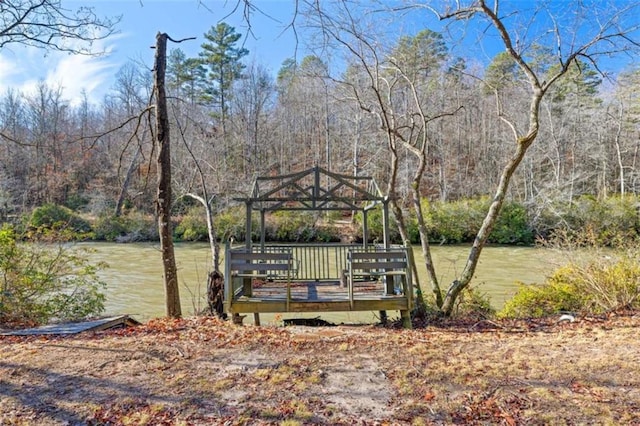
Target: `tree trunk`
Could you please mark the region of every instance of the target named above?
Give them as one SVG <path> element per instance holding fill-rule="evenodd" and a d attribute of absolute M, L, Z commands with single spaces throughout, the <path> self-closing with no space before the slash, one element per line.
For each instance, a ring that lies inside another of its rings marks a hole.
<path fill-rule="evenodd" d="M 158 33 L 156 37 L 157 42 L 156 47 L 154 83 L 155 87 L 156 135 L 158 175 L 158 188 L 156 205 L 163 266 L 165 291 L 166 313 L 168 317 L 177 318 L 182 316 L 181 310 L 177 272 L 172 234 L 171 215 L 172 194 L 171 189 L 170 127 L 168 118 L 165 88 L 166 54 L 166 48 L 168 36 L 166 33 Z"/>
<path fill-rule="evenodd" d="M 443 303 L 442 294 L 438 281 L 430 250 L 427 227 L 425 221 L 421 203 L 422 197 L 420 193 L 420 183 L 423 178 L 426 162 L 426 155 L 423 148 L 420 152 L 419 159 L 419 165 L 415 172 L 411 186 L 413 197 L 413 205 L 417 220 L 423 258 L 427 273 L 431 286 L 431 290 L 435 300 L 436 306 L 441 307 Z M 416 286 L 418 293 L 418 303 L 417 307 L 426 311 L 426 307 L 422 293 L 422 289 L 418 280 L 416 280 Z"/>
<path fill-rule="evenodd" d="M 209 273 L 207 286 L 208 310 L 210 315 L 215 315 L 226 320 L 226 315 L 224 312 L 223 298 L 224 284 L 224 278 L 221 272 L 217 271 Z"/>
<path fill-rule="evenodd" d="M 126 175 L 119 194 L 114 213 L 114 217 L 119 217 L 122 213 L 123 208 L 129 186 L 135 170 L 138 165 L 138 159 L 142 151 L 139 145 L 135 154 L 127 170 Z"/>
<path fill-rule="evenodd" d="M 201 174 L 203 189 L 205 196 L 204 198 L 196 194 L 191 193 L 187 193 L 186 196 L 193 198 L 202 204 L 205 210 L 207 227 L 208 231 L 208 236 L 211 252 L 212 267 L 214 272 L 220 272 L 220 265 L 221 261 L 220 256 L 220 248 L 216 238 L 216 234 L 213 221 L 213 210 L 211 206 L 213 200 L 206 200 L 207 192 L 204 183 L 204 179 Z M 198 170 L 200 171 L 199 167 L 197 166 Z"/>
<path fill-rule="evenodd" d="M 538 129 L 537 122 L 537 113 L 534 120 L 536 120 L 529 134 L 525 137 L 518 139 L 518 145 L 515 153 L 503 170 L 496 193 L 485 218 L 477 234 L 470 252 L 464 269 L 459 279 L 455 280 L 450 286 L 444 299 L 441 311 L 445 316 L 451 316 L 454 308 L 456 299 L 462 290 L 468 286 L 472 279 L 474 274 L 482 251 L 499 215 L 512 177 L 525 155 L 528 148 L 536 138 Z M 534 103 L 539 104 L 539 99 L 534 99 Z"/>

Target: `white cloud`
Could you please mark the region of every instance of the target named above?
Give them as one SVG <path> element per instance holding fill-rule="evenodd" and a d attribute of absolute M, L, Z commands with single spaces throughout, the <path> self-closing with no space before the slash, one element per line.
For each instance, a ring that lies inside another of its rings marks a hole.
<path fill-rule="evenodd" d="M 12 58 L 13 56 L 10 51 L 8 54 L 0 53 L 0 90 L 3 94 L 8 88 L 13 86 L 18 81 L 19 81 L 24 74 L 24 70 L 21 63 Z"/>
<path fill-rule="evenodd" d="M 49 86 L 62 88 L 62 92 L 65 98 L 70 100 L 71 104 L 76 104 L 80 102 L 82 98 L 82 91 L 86 93 L 90 101 L 98 102 L 106 92 L 110 86 L 109 81 L 113 74 L 113 69 L 115 65 L 108 60 L 108 57 L 91 57 L 80 55 L 68 55 L 57 59 L 54 67 L 51 67 L 44 80 Z"/>
<path fill-rule="evenodd" d="M 53 88 L 62 88 L 63 97 L 73 105 L 80 104 L 83 90 L 91 102 L 100 102 L 103 97 L 109 90 L 115 70 L 119 65 L 110 54 L 114 48 L 114 44 L 106 45 L 94 45 L 96 51 L 103 51 L 107 54 L 98 57 L 43 50 L 25 46 L 13 46 L 11 50 L 7 50 L 0 53 L 0 95 L 10 88 L 26 94 L 33 94 L 41 81 Z M 116 38 L 109 40 L 112 44 Z"/>

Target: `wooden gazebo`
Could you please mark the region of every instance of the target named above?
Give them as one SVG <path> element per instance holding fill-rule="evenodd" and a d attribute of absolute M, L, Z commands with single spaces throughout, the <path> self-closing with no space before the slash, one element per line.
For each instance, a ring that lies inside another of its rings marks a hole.
<path fill-rule="evenodd" d="M 246 205 L 246 238 L 244 244 L 236 247 L 227 242 L 225 257 L 225 310 L 231 314 L 254 313 L 255 322 L 259 325 L 259 313 L 294 312 L 380 311 L 385 319 L 387 310 L 399 310 L 405 326 L 409 327 L 413 299 L 410 268 L 411 248 L 390 245 L 388 198 L 383 195 L 372 177 L 341 175 L 316 166 L 301 173 L 256 178 L 248 198 L 236 199 Z M 306 244 L 284 245 L 267 244 L 265 240 L 265 214 L 279 210 L 316 211 L 338 210 L 359 212 L 363 215 L 362 244 Z M 368 244 L 367 213 L 378 206 L 382 208 L 383 232 L 382 244 Z M 256 245 L 252 240 L 252 216 L 255 211 L 260 213 L 260 242 Z"/>
<path fill-rule="evenodd" d="M 318 211 L 337 210 L 360 211 L 363 215 L 363 240 L 366 244 L 368 236 L 366 215 L 368 211 L 381 204 L 383 211 L 384 246 L 389 247 L 388 227 L 389 229 L 388 199 L 383 195 L 372 177 L 350 176 L 333 173 L 317 166 L 295 174 L 267 177 L 258 177 L 254 182 L 250 197 L 236 200 L 245 202 L 247 215 L 246 243 L 247 247 L 251 246 L 252 223 L 251 216 L 252 212 L 256 211 L 260 212 L 260 243 L 263 247 L 265 243 L 265 214 L 270 211 L 285 210 Z"/>

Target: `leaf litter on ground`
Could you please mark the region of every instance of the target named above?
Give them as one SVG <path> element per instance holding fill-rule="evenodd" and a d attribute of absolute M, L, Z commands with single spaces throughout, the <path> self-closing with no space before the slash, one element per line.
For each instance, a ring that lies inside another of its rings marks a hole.
<path fill-rule="evenodd" d="M 635 373 L 640 359 L 640 314 L 632 312 L 560 323 L 553 319 L 508 321 L 436 321 L 412 330 L 368 325 L 324 327 L 235 326 L 214 318 L 155 319 L 136 327 L 64 337 L 0 337 L 0 424 L 107 424 L 190 425 L 369 424 L 380 425 L 427 424 L 640 424 L 640 377 Z"/>

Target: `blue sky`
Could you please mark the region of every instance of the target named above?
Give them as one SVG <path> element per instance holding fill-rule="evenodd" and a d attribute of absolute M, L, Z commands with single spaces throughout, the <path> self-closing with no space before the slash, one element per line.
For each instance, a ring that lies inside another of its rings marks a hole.
<path fill-rule="evenodd" d="M 99 58 L 53 52 L 13 45 L 5 47 L 0 53 L 0 94 L 10 87 L 29 94 L 41 80 L 54 87 L 62 86 L 64 97 L 76 103 L 84 89 L 92 101 L 98 102 L 113 85 L 113 78 L 122 65 L 131 60 L 152 66 L 154 51 L 149 47 L 155 44 L 155 37 L 158 31 L 165 32 L 175 39 L 194 37 L 198 39 L 178 44 L 169 43 L 168 48 L 180 47 L 189 56 L 197 56 L 204 39 L 203 34 L 222 20 L 235 27 L 237 32 L 246 35 L 247 29 L 240 12 L 229 15 L 237 0 L 90 0 L 78 1 L 62 0 L 66 8 L 75 10 L 80 6 L 92 6 L 100 16 L 123 16 L 118 28 L 119 33 L 95 46 L 110 53 Z M 256 37 L 248 35 L 243 41 L 250 52 L 247 58 L 265 66 L 275 74 L 284 60 L 301 52 L 291 31 L 283 31 L 293 17 L 293 2 L 289 0 L 259 0 L 256 4 L 264 13 L 255 12 L 251 20 L 252 30 Z"/>
<path fill-rule="evenodd" d="M 110 53 L 99 58 L 52 52 L 15 45 L 7 46 L 0 51 L 0 94 L 11 88 L 30 94 L 41 80 L 53 87 L 62 87 L 64 97 L 74 103 L 79 102 L 83 89 L 93 102 L 99 102 L 113 86 L 114 75 L 128 60 L 152 66 L 154 54 L 152 47 L 157 31 L 165 32 L 175 39 L 194 37 L 198 39 L 177 45 L 170 43 L 169 48 L 179 47 L 189 56 L 196 57 L 204 40 L 203 34 L 222 20 L 235 27 L 238 33 L 247 34 L 247 28 L 241 11 L 231 12 L 239 0 L 62 0 L 65 7 L 74 10 L 81 6 L 92 6 L 100 16 L 123 16 L 116 35 L 95 46 Z M 251 17 L 252 33 L 242 40 L 250 53 L 246 59 L 265 66 L 275 75 L 285 59 L 295 56 L 298 61 L 310 52 L 306 48 L 302 26 L 298 26 L 300 38 L 297 44 L 293 31 L 287 28 L 293 19 L 295 2 L 291 0 L 252 0 L 261 12 L 256 11 Z M 471 56 L 486 65 L 494 55 L 504 48 L 495 33 L 487 28 L 486 23 L 477 23 L 467 27 L 458 25 L 450 36 L 461 39 L 460 45 L 450 46 L 454 55 Z M 405 14 L 401 21 L 383 28 L 377 27 L 378 35 L 396 37 L 401 32 L 414 33 L 427 26 L 437 31 L 444 30 L 443 23 L 438 24 L 431 13 L 424 10 Z M 526 16 L 542 2 L 529 0 L 514 0 L 503 3 L 502 12 L 508 6 L 523 14 L 507 14 L 512 23 L 521 18 L 532 28 L 536 28 Z M 572 11 L 564 7 L 566 0 L 552 0 L 550 4 L 555 15 L 571 27 Z M 537 16 L 536 25 L 550 23 L 542 14 Z M 615 0 L 619 5 L 630 4 L 630 0 Z M 569 32 L 567 40 L 572 39 Z"/>

